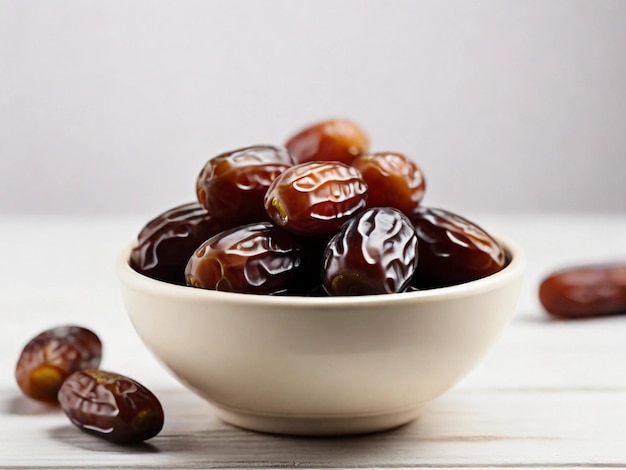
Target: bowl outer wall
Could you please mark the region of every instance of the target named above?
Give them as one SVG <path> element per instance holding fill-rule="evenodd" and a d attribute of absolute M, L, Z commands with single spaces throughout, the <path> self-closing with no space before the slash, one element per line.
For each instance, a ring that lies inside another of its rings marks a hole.
<path fill-rule="evenodd" d="M 371 296 L 322 298 L 264 296 L 211 291 L 169 284 L 151 279 L 136 272 L 128 264 L 130 246 L 120 256 L 117 266 L 124 302 L 132 323 L 142 340 L 157 358 L 187 387 L 222 408 L 264 415 L 313 417 L 362 416 L 399 412 L 416 408 L 452 387 L 476 365 L 493 344 L 514 313 L 526 262 L 522 250 L 510 241 L 500 240 L 511 254 L 511 262 L 500 272 L 482 279 L 451 287 L 407 293 Z"/>

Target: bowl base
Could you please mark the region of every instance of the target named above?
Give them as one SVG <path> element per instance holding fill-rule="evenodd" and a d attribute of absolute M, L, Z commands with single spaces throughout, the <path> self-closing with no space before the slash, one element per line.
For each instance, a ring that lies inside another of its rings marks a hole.
<path fill-rule="evenodd" d="M 235 426 L 249 430 L 267 433 L 289 435 L 314 436 L 331 436 L 363 434 L 389 430 L 409 423 L 419 416 L 421 407 L 391 413 L 371 415 L 346 415 L 335 417 L 307 417 L 283 415 L 268 415 L 252 413 L 245 411 L 229 409 L 214 404 L 216 414 L 222 421 Z"/>

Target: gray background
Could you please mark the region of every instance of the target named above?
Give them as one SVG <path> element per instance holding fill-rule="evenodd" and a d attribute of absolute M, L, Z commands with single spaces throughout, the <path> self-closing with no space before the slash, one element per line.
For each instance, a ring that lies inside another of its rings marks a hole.
<path fill-rule="evenodd" d="M 194 198 L 194 180 L 202 164 L 210 157 L 225 150 L 261 142 L 282 143 L 294 131 L 312 121 L 337 115 L 352 118 L 368 129 L 374 150 L 401 150 L 417 160 L 426 175 L 428 187 L 424 203 L 460 211 L 625 211 L 626 203 L 626 1 L 591 0 L 467 1 L 44 1 L 0 0 L 0 213 L 152 213 Z"/>

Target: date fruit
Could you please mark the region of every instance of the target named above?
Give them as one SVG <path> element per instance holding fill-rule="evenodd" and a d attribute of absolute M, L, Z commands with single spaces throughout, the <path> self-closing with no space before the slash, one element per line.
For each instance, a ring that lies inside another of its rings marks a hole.
<path fill-rule="evenodd" d="M 343 119 L 334 119 L 321 122 L 311 126 L 299 132 L 288 140 L 286 147 L 296 163 L 302 163 L 312 161 L 340 161 L 347 164 L 351 163 L 355 157 L 367 151 L 369 143 L 365 132 L 353 122 Z"/>
<path fill-rule="evenodd" d="M 265 207 L 271 219 L 278 225 L 297 235 L 317 236 L 335 233 L 341 224 L 365 208 L 367 197 L 367 186 L 359 171 L 348 165 L 335 161 L 326 162 L 310 162 L 299 164 L 287 169 L 272 182 L 265 196 Z"/>
<path fill-rule="evenodd" d="M 197 202 L 192 202 L 175 207 L 159 215 L 146 224 L 139 233 L 136 246 L 131 250 L 130 259 L 130 266 L 140 273 L 155 279 L 175 284 L 185 285 L 184 271 L 189 258 L 200 244 L 212 236 L 228 227 L 227 221 L 210 216 L 206 210 Z"/>
<path fill-rule="evenodd" d="M 79 326 L 60 326 L 42 332 L 30 340 L 23 349 L 16 364 L 15 375 L 18 386 L 25 395 L 36 400 L 51 403 L 57 403 L 57 392 L 66 378 L 76 371 L 88 368 L 95 368 L 99 366 L 102 354 L 102 343 L 96 334 L 90 330 Z"/>
<path fill-rule="evenodd" d="M 454 285 L 481 278 L 501 270 L 507 262 L 506 253 L 500 244 L 483 229 L 467 219 L 446 210 L 421 206 L 409 216 L 418 235 L 419 262 L 412 280 L 413 286 L 419 288 L 430 288 Z"/>
<path fill-rule="evenodd" d="M 241 293 L 266 294 L 275 294 L 287 291 L 294 278 L 294 274 L 301 263 L 299 247 L 288 232 L 268 222 L 264 222 L 244 226 L 222 232 L 210 238 L 199 247 L 190 258 L 185 271 L 187 285 L 200 288 Z"/>
<path fill-rule="evenodd" d="M 425 180 L 421 171 L 415 162 L 409 159 L 404 154 L 387 152 L 362 155 L 355 159 L 352 165 L 360 171 L 368 187 L 367 207 L 394 207 L 408 215 L 418 207 L 424 195 L 425 189 Z"/>
<path fill-rule="evenodd" d="M 263 204 L 263 199 L 269 185 L 282 171 L 294 164 L 287 151 L 283 148 L 266 145 L 248 147 L 225 153 L 212 158 L 205 164 L 197 178 L 196 185 L 196 192 L 198 200 L 211 216 L 228 219 L 232 219 L 232 227 L 239 225 L 268 220 Z"/>
<path fill-rule="evenodd" d="M 366 210 L 345 223 L 330 241 L 324 255 L 323 275 L 324 287 L 330 295 L 357 295 L 394 293 L 401 292 L 408 286 L 418 262 L 418 240 L 410 220 L 395 208 L 372 208 Z"/>
<path fill-rule="evenodd" d="M 75 372 L 66 379 L 58 393 L 58 400 L 63 410 L 73 424 L 83 431 L 119 444 L 131 444 L 141 442 L 156 436 L 162 429 L 164 422 L 164 414 L 162 406 L 156 396 L 144 386 L 130 378 L 110 372 L 92 369 Z"/>
<path fill-rule="evenodd" d="M 573 318 L 592 317 L 617 314 L 626 314 L 626 262 L 621 262 L 569 267 L 552 273 L 541 281 L 539 289 L 539 299 L 546 312 L 556 317 L 567 318 Z"/>

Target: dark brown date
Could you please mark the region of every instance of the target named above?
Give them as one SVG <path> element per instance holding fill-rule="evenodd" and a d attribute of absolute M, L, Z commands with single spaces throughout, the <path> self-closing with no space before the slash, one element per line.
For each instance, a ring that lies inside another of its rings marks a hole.
<path fill-rule="evenodd" d="M 609 264 L 610 263 L 581 266 L 574 266 L 554 272 L 541 281 L 539 289 L 539 300 L 547 312 L 553 316 L 565 318 L 573 318 L 592 317 L 617 314 L 626 314 L 626 262 Z"/>
<path fill-rule="evenodd" d="M 265 196 L 265 207 L 271 219 L 278 225 L 296 234 L 310 236 L 319 236 L 334 233 L 341 224 L 365 208 L 367 196 L 367 186 L 359 171 L 352 167 L 336 161 L 309 162 L 293 166 L 286 170 L 273 181 Z"/>
<path fill-rule="evenodd" d="M 395 208 L 373 208 L 368 209 L 346 222 L 330 241 L 324 255 L 323 278 L 325 290 L 332 295 L 354 295 L 394 293 L 403 291 L 409 283 L 418 262 L 418 240 L 410 220 Z"/>
<path fill-rule="evenodd" d="M 418 235 L 419 251 L 419 262 L 412 281 L 413 286 L 420 288 L 440 287 L 458 284 L 484 277 L 498 271 L 504 267 L 507 260 L 503 247 L 481 227 L 465 218 L 443 209 L 429 208 L 421 206 L 409 216 Z"/>
<path fill-rule="evenodd" d="M 220 231 L 230 227 L 230 221 L 210 216 L 206 210 L 197 202 L 192 202 L 175 207 L 159 215 L 146 224 L 139 233 L 136 246 L 131 250 L 130 259 L 130 266 L 140 273 L 158 280 L 181 285 L 185 285 L 185 278 L 184 271 L 187 263 L 196 248 L 203 242 Z"/>
<path fill-rule="evenodd" d="M 58 393 L 58 400 L 63 410 L 73 424 L 84 431 L 110 441 L 121 444 L 131 444 L 147 440 L 157 435 L 162 429 L 164 422 L 163 408 L 155 395 L 141 384 L 127 377 L 102 370 L 89 369 L 76 372 L 66 379 Z"/>
<path fill-rule="evenodd" d="M 386 153 L 363 154 L 355 159 L 352 165 L 360 171 L 368 187 L 367 207 L 394 207 L 409 216 L 419 205 L 423 198 L 425 190 L 425 180 L 421 171 L 417 164 L 400 153 Z"/>
<path fill-rule="evenodd" d="M 45 331 L 32 338 L 23 349 L 18 360 L 15 371 L 16 382 L 23 393 L 33 399 L 50 403 L 57 403 L 57 393 L 63 382 L 69 375 L 76 371 L 88 368 L 94 368 L 99 366 L 102 354 L 102 343 L 96 334 L 90 330 L 79 326 L 59 326 Z"/>
<path fill-rule="evenodd" d="M 288 152 L 283 148 L 271 146 L 254 146 L 236 150 L 216 156 L 208 161 L 202 169 L 197 179 L 196 186 L 196 191 L 199 203 L 213 216 L 220 218 L 230 218 L 234 221 L 233 226 L 268 220 L 263 204 L 263 199 L 270 184 L 282 171 L 294 164 Z"/>
<path fill-rule="evenodd" d="M 340 161 L 347 164 L 351 163 L 355 157 L 367 151 L 369 143 L 365 132 L 353 122 L 343 119 L 334 119 L 321 122 L 302 130 L 288 140 L 286 147 L 296 163 L 302 163 L 310 161 Z"/>
<path fill-rule="evenodd" d="M 298 247 L 290 233 L 268 222 L 264 222 L 240 227 L 222 232 L 209 239 L 196 250 L 190 259 L 185 271 L 187 285 L 200 288 L 233 292 L 259 294 L 275 294 L 285 292 L 294 280 L 294 273 L 301 264 Z"/>

